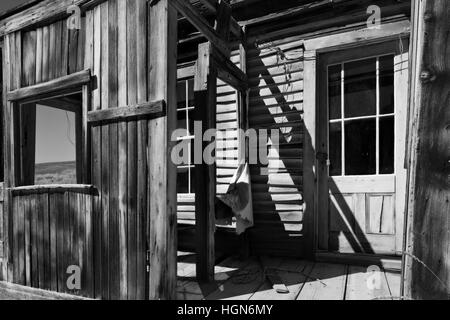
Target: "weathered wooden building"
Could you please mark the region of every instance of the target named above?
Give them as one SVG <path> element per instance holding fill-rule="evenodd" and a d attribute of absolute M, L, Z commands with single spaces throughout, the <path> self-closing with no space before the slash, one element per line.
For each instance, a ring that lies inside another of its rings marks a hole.
<path fill-rule="evenodd" d="M 0 262 L 3 280 L 24 285 L 104 299 L 174 298 L 177 245 L 197 249 L 199 277 L 206 281 L 212 277 L 216 251 L 232 251 L 247 245 L 250 254 L 287 256 L 324 261 L 357 261 L 400 268 L 405 245 L 405 216 L 407 199 L 408 127 L 409 52 L 411 25 L 411 1 L 319 0 L 234 0 L 226 1 L 192 0 L 35 0 L 0 16 L 3 99 L 2 118 L 3 142 L 3 211 L 0 217 Z M 76 185 L 34 185 L 36 109 L 39 104 L 76 113 Z M 215 197 L 225 192 L 240 162 L 247 160 L 252 148 L 237 129 L 278 130 L 281 137 L 279 145 L 266 138 L 267 164 L 250 164 L 255 225 L 242 237 L 234 236 L 234 229 L 215 226 Z M 194 121 L 203 121 L 202 132 L 211 127 L 228 133 L 216 141 L 216 164 L 195 165 L 192 159 L 177 168 L 171 160 L 172 133 L 176 128 L 186 130 L 181 139 L 194 149 Z M 81 266 L 82 290 L 73 292 L 66 288 L 67 266 Z M 437 271 L 448 278 L 448 267 Z"/>

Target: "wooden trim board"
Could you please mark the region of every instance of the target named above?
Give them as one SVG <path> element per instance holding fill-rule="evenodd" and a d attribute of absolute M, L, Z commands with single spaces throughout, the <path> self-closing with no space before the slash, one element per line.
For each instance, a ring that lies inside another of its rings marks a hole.
<path fill-rule="evenodd" d="M 92 111 L 88 113 L 88 122 L 92 123 L 101 122 L 106 122 L 121 121 L 133 119 L 138 118 L 153 118 L 165 116 L 166 110 L 166 105 L 164 100 L 160 100 L 153 102 L 149 102 L 133 106 L 117 108 L 113 108 L 102 110 L 96 111 Z"/>
<path fill-rule="evenodd" d="M 17 101 L 27 99 L 33 97 L 67 90 L 78 87 L 81 89 L 82 86 L 89 83 L 91 80 L 91 73 L 89 69 L 87 69 L 76 73 L 53 80 L 43 83 L 35 85 L 14 90 L 7 93 L 7 101 Z"/>

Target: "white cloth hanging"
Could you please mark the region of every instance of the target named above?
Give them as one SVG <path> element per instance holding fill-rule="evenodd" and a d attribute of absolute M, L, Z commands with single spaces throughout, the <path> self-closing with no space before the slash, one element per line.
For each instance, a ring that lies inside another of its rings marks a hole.
<path fill-rule="evenodd" d="M 231 208 L 236 218 L 236 231 L 238 235 L 242 234 L 249 228 L 254 226 L 253 208 L 252 199 L 250 172 L 248 163 L 243 163 L 238 168 L 231 181 L 230 185 L 226 194 L 220 197 L 220 200 Z"/>

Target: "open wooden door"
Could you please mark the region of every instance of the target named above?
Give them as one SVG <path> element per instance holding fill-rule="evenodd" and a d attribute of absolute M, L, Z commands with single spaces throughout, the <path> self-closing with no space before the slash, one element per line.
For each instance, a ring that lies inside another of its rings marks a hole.
<path fill-rule="evenodd" d="M 407 41 L 396 40 L 379 44 L 363 46 L 325 54 L 319 57 L 319 83 L 318 150 L 317 157 L 319 164 L 319 217 L 319 250 L 343 253 L 355 253 L 396 255 L 400 254 L 402 247 L 406 178 L 404 167 L 405 152 L 408 66 Z"/>

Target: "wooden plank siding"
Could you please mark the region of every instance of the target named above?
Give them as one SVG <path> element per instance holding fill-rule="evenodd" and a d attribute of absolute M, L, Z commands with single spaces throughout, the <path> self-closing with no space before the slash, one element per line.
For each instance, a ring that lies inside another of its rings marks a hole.
<path fill-rule="evenodd" d="M 269 254 L 279 256 L 301 256 L 303 252 L 302 244 L 303 234 L 303 144 L 304 140 L 303 129 L 303 46 L 302 41 L 292 39 L 282 40 L 264 43 L 249 47 L 247 54 L 247 71 L 249 79 L 249 128 L 257 130 L 265 129 L 278 130 L 280 136 L 279 147 L 272 146 L 270 141 L 267 145 L 268 151 L 268 165 L 251 165 L 253 202 L 255 226 L 250 233 L 251 251 L 256 254 Z M 250 144 L 250 155 L 257 146 Z"/>
<path fill-rule="evenodd" d="M 85 51 L 80 49 L 84 48 L 85 38 L 85 29 L 77 30 L 68 30 L 67 25 L 67 20 L 65 19 L 48 25 L 22 32 L 23 46 L 24 49 L 22 58 L 24 66 L 31 53 L 35 58 L 33 64 L 35 67 L 36 80 L 32 83 L 23 83 L 27 85 L 37 84 L 59 78 L 63 76 L 81 71 L 85 68 L 83 63 Z M 28 68 L 22 68 L 22 79 L 26 79 L 30 72 Z M 82 17 L 82 26 L 85 26 L 85 17 Z M 33 48 L 34 52 L 29 52 L 30 48 Z"/>
<path fill-rule="evenodd" d="M 58 195 L 46 193 L 17 198 L 7 195 L 4 207 L 7 213 L 0 219 L 4 226 L 0 235 L 6 244 L 2 254 L 7 255 L 9 263 L 2 264 L 4 278 L 20 284 L 60 291 L 63 283 L 67 278 L 65 273 L 68 263 L 81 263 L 90 271 L 83 273 L 83 295 L 100 299 L 142 299 L 148 298 L 147 249 L 149 193 L 148 172 L 151 159 L 148 155 L 150 118 L 145 115 L 132 118 L 126 117 L 110 122 L 87 123 L 89 112 L 107 112 L 111 109 L 149 104 L 149 59 L 151 50 L 148 49 L 149 15 L 147 0 L 109 0 L 88 9 L 82 19 L 81 30 L 68 30 L 65 18 L 47 25 L 6 35 L 4 53 L 8 58 L 4 60 L 5 93 L 24 87 L 41 84 L 89 69 L 92 75 L 91 92 L 83 91 L 84 107 L 89 106 L 83 120 L 89 131 L 84 139 L 89 149 L 84 156 L 89 160 L 90 168 L 85 168 L 87 180 L 98 190 L 98 196 L 92 198 L 93 203 L 88 205 L 83 202 L 85 196 L 69 193 L 62 203 Z M 12 110 L 12 103 L 7 104 L 4 123 L 8 135 L 5 153 L 7 172 L 14 172 L 16 151 L 20 137 L 13 132 L 11 123 L 19 124 Z M 17 173 L 9 175 L 5 181 L 7 187 L 15 187 L 21 176 Z M 30 208 L 36 208 L 36 214 L 31 214 Z M 68 235 L 63 234 L 58 230 L 67 230 Z M 87 229 L 92 230 L 88 237 Z"/>
<path fill-rule="evenodd" d="M 25 192 L 19 192 L 20 188 L 10 191 L 11 204 L 15 214 L 10 217 L 14 230 L 13 236 L 14 242 L 14 252 L 12 265 L 14 277 L 8 281 L 21 285 L 26 285 L 40 289 L 49 290 L 88 297 L 93 297 L 93 279 L 89 274 L 93 261 L 93 251 L 89 249 L 89 240 L 94 235 L 91 222 L 93 212 L 92 208 L 95 196 L 89 189 L 77 191 L 73 190 L 54 189 L 47 192 L 34 192 L 30 189 Z M 81 289 L 69 289 L 67 285 L 68 276 L 72 275 L 67 273 L 69 266 L 79 266 L 81 273 Z"/>
<path fill-rule="evenodd" d="M 104 299 L 145 299 L 146 252 L 145 235 L 147 204 L 147 184 L 141 180 L 147 176 L 147 161 L 146 150 L 148 143 L 148 131 L 149 119 L 125 119 L 111 123 L 92 123 L 92 183 L 100 190 L 100 199 L 97 207 L 96 230 L 100 233 L 95 241 L 103 244 L 96 251 L 95 276 L 101 282 L 96 290 L 96 297 Z M 147 70 L 147 45 L 144 40 L 146 32 L 142 33 L 142 26 L 147 26 L 146 1 L 110 0 L 86 12 L 90 31 L 85 41 L 92 45 L 92 49 L 87 48 L 86 67 L 93 67 L 96 86 L 92 92 L 93 111 L 104 111 L 147 102 L 147 75 L 139 72 Z"/>

